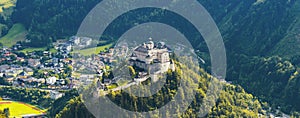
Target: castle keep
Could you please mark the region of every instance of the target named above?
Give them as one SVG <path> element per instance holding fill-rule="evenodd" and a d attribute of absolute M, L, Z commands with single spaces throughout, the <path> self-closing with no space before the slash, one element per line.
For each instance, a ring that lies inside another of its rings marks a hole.
<path fill-rule="evenodd" d="M 164 42 L 160 42 L 154 43 L 150 37 L 150 41 L 146 42 L 139 46 L 134 49 L 133 53 L 130 58 L 130 64 L 145 70 L 146 71 L 150 73 L 148 74 L 159 73 L 163 73 L 168 71 L 168 69 L 170 69 L 174 71 L 175 69 L 174 63 L 171 61 L 170 56 L 170 52 L 171 52 L 165 44 Z"/>

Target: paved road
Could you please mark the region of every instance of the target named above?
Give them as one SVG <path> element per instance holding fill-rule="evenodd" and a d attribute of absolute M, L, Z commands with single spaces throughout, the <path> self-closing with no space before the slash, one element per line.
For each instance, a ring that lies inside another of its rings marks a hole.
<path fill-rule="evenodd" d="M 129 83 L 123 86 L 120 86 L 114 89 L 111 90 L 113 91 L 117 91 L 128 88 L 131 86 L 139 84 L 136 82 L 132 82 L 130 83 Z"/>
<path fill-rule="evenodd" d="M 124 89 L 131 87 L 129 86 L 137 85 L 141 82 L 146 81 L 149 77 L 150 76 L 146 76 L 137 80 L 139 80 L 140 81 L 135 81 L 127 84 L 123 86 L 120 86 L 114 89 L 111 90 L 113 91 L 118 91 Z"/>

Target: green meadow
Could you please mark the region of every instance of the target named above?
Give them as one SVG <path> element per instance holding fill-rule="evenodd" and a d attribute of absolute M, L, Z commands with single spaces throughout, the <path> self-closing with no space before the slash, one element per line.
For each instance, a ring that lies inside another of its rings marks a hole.
<path fill-rule="evenodd" d="M 107 45 L 96 47 L 95 48 L 91 48 L 80 50 L 73 51 L 72 53 L 78 53 L 84 56 L 88 56 L 93 54 L 97 54 L 101 52 L 101 51 L 105 51 L 105 49 L 109 48 L 113 45 L 111 44 L 107 44 Z"/>
<path fill-rule="evenodd" d="M 14 24 L 12 28 L 9 30 L 8 34 L 4 36 L 1 38 L 0 39 L 0 43 L 4 44 L 3 45 L 3 46 L 10 47 L 14 45 L 19 41 L 23 41 L 25 38 L 27 32 L 25 28 L 22 24 Z"/>
<path fill-rule="evenodd" d="M 19 118 L 23 116 L 23 115 L 34 114 L 44 114 L 44 111 L 34 106 L 24 103 L 12 101 L 0 101 L 0 109 L 2 109 L 2 110 L 6 108 L 9 108 L 10 113 L 10 117 L 14 117 Z"/>

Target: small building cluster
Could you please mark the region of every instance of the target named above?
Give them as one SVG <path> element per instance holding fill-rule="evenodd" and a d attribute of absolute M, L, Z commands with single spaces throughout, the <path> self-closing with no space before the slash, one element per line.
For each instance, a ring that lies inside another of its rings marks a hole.
<path fill-rule="evenodd" d="M 36 88 L 55 91 L 66 90 L 77 88 L 82 85 L 90 85 L 98 79 L 98 84 L 102 86 L 102 89 L 107 89 L 111 85 L 115 85 L 123 77 L 116 77 L 110 72 L 114 68 L 112 65 L 119 60 L 119 57 L 129 57 L 129 64 L 137 69 L 144 70 L 138 73 L 135 80 L 143 81 L 152 75 L 156 75 L 164 73 L 170 70 L 175 71 L 175 66 L 172 60 L 170 59 L 171 51 L 164 42 L 154 42 L 151 40 L 133 49 L 133 53 L 128 53 L 129 49 L 127 45 L 122 46 L 118 49 L 111 48 L 98 54 L 89 56 L 81 56 L 84 58 L 77 58 L 71 57 L 73 48 L 89 48 L 92 43 L 92 38 L 72 36 L 69 40 L 57 40 L 57 42 L 53 43 L 54 49 L 49 49 L 46 51 L 34 51 L 21 54 L 16 50 L 9 48 L 2 48 L 0 51 L 0 77 L 7 82 L 5 85 L 28 88 Z M 62 96 L 62 94 L 55 92 L 51 92 L 51 98 L 56 99 Z M 76 56 L 76 53 L 72 56 Z"/>
<path fill-rule="evenodd" d="M 62 50 L 60 51 L 65 52 L 67 53 L 72 51 L 73 47 L 84 48 L 88 47 L 88 46 L 92 45 L 92 40 L 93 42 L 92 38 L 84 37 L 73 36 L 67 41 L 63 40 L 59 40 L 55 43 L 54 44 L 56 50 Z"/>
<path fill-rule="evenodd" d="M 73 36 L 70 38 L 70 42 L 71 42 L 73 46 L 78 46 L 82 48 L 85 47 L 90 46 L 92 43 L 92 38 L 84 37 Z"/>

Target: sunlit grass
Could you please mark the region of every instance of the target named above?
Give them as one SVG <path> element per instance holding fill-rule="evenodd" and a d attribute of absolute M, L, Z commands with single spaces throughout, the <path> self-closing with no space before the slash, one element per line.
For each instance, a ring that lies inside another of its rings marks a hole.
<path fill-rule="evenodd" d="M 22 24 L 15 24 L 9 31 L 7 35 L 6 35 L 1 38 L 0 39 L 0 43 L 4 44 L 3 45 L 3 46 L 10 47 L 14 45 L 19 41 L 21 41 L 25 39 L 26 33 L 27 32 L 25 28 Z"/>
<path fill-rule="evenodd" d="M 40 48 L 26 48 L 18 52 L 28 53 L 27 52 L 41 51 L 45 51 L 47 49 L 44 47 Z"/>
<path fill-rule="evenodd" d="M 4 11 L 3 10 L 2 8 L 7 9 L 7 8 L 14 7 L 15 6 L 16 0 L 0 0 L 0 13 Z"/>
<path fill-rule="evenodd" d="M 22 50 L 18 51 L 21 52 L 26 53 L 30 52 L 41 51 L 45 51 L 48 49 L 46 47 L 36 48 L 35 48 L 30 47 L 26 48 Z M 49 52 L 54 53 L 58 52 L 57 51 L 56 49 L 52 48 L 51 48 Z"/>
<path fill-rule="evenodd" d="M 73 51 L 72 53 L 78 53 L 84 56 L 88 56 L 93 54 L 97 54 L 101 52 L 101 51 L 105 51 L 105 49 L 109 48 L 113 45 L 111 44 L 107 44 L 109 45 L 106 45 L 98 47 L 86 49 Z"/>
<path fill-rule="evenodd" d="M 0 109 L 2 109 L 2 110 L 6 108 L 9 108 L 10 113 L 10 117 L 21 117 L 22 115 L 35 114 L 43 114 L 44 112 L 44 111 L 34 106 L 27 104 L 19 102 L 9 101 L 0 101 Z"/>

